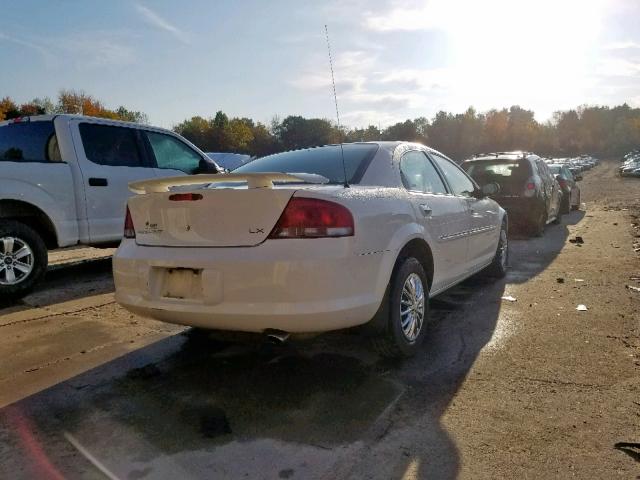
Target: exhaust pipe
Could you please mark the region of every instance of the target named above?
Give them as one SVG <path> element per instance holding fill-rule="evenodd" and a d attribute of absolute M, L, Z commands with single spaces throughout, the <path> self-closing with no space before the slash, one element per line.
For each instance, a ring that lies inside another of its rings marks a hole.
<path fill-rule="evenodd" d="M 271 343 L 278 345 L 284 344 L 289 338 L 290 334 L 287 332 L 280 330 L 272 329 L 268 329 L 264 331 L 265 338 Z"/>

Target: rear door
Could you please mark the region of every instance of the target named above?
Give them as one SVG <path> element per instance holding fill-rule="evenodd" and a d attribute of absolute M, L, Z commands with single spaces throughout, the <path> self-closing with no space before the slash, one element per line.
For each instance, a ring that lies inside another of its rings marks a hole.
<path fill-rule="evenodd" d="M 119 240 L 122 235 L 126 201 L 132 194 L 127 187 L 130 182 L 154 178 L 154 172 L 146 157 L 139 129 L 115 123 L 95 121 L 72 120 L 70 126 L 81 175 L 81 191 L 84 190 L 86 215 L 89 232 L 89 239 L 91 243 L 113 242 Z"/>
<path fill-rule="evenodd" d="M 433 240 L 432 244 L 434 264 L 434 274 L 433 285 L 429 287 L 432 293 L 440 291 L 463 277 L 466 271 L 465 262 L 467 251 L 467 214 L 466 207 L 461 199 L 449 193 L 440 174 L 422 150 L 412 150 L 403 154 L 400 160 L 400 169 L 402 181 L 408 192 L 413 205 L 416 217 Z"/>
<path fill-rule="evenodd" d="M 499 232 L 499 207 L 494 201 L 488 198 L 477 199 L 474 195 L 476 186 L 463 170 L 450 160 L 435 153 L 430 153 L 443 174 L 453 194 L 464 204 L 466 209 L 465 214 L 466 224 L 467 250 L 465 270 L 466 275 L 476 271 L 491 261 L 496 251 Z"/>

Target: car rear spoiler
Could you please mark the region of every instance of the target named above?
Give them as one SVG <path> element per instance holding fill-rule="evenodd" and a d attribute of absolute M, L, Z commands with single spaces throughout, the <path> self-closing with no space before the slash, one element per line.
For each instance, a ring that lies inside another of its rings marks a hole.
<path fill-rule="evenodd" d="M 202 188 L 211 184 L 218 183 L 246 182 L 249 189 L 266 188 L 268 189 L 273 188 L 275 182 L 324 184 L 329 182 L 329 179 L 321 175 L 308 173 L 281 173 L 268 172 L 264 173 L 239 173 L 217 174 L 205 174 L 178 176 L 133 182 L 129 183 L 129 189 L 133 192 L 138 194 L 168 192 L 171 188 L 176 187 L 192 185 L 197 185 Z"/>

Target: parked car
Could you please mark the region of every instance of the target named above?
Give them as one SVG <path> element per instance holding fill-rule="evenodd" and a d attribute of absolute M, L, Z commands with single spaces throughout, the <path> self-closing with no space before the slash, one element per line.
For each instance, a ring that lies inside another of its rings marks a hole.
<path fill-rule="evenodd" d="M 640 151 L 634 150 L 624 155 L 619 171 L 621 176 L 629 176 L 640 177 Z"/>
<path fill-rule="evenodd" d="M 48 249 L 80 244 L 96 246 L 117 245 L 121 238 L 126 200 L 129 196 L 128 182 L 150 178 L 219 171 L 217 165 L 192 144 L 173 132 L 145 125 L 74 115 L 51 115 L 20 118 L 0 123 L 0 299 L 17 298 L 27 294 L 46 270 Z"/>
<path fill-rule="evenodd" d="M 508 253 L 506 212 L 486 195 L 495 193 L 497 185 L 477 186 L 457 165 L 442 154 L 421 145 L 402 142 L 379 142 L 335 145 L 285 152 L 257 159 L 227 175 L 172 178 L 132 183 L 131 188 L 141 194 L 129 199 L 124 238 L 114 257 L 116 300 L 130 311 L 163 321 L 211 329 L 270 333 L 283 339 L 290 333 L 315 333 L 367 324 L 381 353 L 392 356 L 412 355 L 424 339 L 429 299 L 483 269 L 499 277 L 506 273 Z"/>
<path fill-rule="evenodd" d="M 251 161 L 252 157 L 249 155 L 233 153 L 221 152 L 208 152 L 205 154 L 219 166 L 229 171 L 233 171 L 235 169 Z"/>
<path fill-rule="evenodd" d="M 577 182 L 582 180 L 582 176 L 578 174 L 574 177 L 566 164 L 548 164 L 549 171 L 554 175 L 562 190 L 561 213 L 569 213 L 570 211 L 579 209 L 581 201 L 581 193 Z"/>
<path fill-rule="evenodd" d="M 546 224 L 552 222 L 559 223 L 561 216 L 560 206 L 562 199 L 562 190 L 544 161 L 538 156 L 532 153 L 524 152 L 498 152 L 500 153 L 484 154 L 464 161 L 461 166 L 478 184 L 497 183 L 500 187 L 499 191 L 491 196 L 508 212 L 511 223 L 527 229 L 535 235 L 542 235 Z"/>

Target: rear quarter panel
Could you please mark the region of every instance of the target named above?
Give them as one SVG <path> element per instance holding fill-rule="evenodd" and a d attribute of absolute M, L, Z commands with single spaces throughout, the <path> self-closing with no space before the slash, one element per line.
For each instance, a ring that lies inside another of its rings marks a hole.
<path fill-rule="evenodd" d="M 377 277 L 374 282 L 376 295 L 381 301 L 387 287 L 399 252 L 408 242 L 416 238 L 424 239 L 429 245 L 434 245 L 431 236 L 415 218 L 415 211 L 404 190 L 399 188 L 381 187 L 352 186 L 352 187 L 334 191 L 331 199 L 344 205 L 353 213 L 355 230 L 353 248 L 353 255 L 366 257 L 378 264 Z M 325 193 L 311 189 L 298 191 L 295 195 L 323 198 L 327 198 Z"/>
<path fill-rule="evenodd" d="M 77 243 L 78 237 L 78 229 L 76 217 L 76 207 L 72 176 L 69 166 L 64 163 L 1 162 L 0 187 L 0 200 L 18 200 L 32 205 L 43 211 L 50 219 L 56 231 L 59 246 L 67 246 Z"/>

